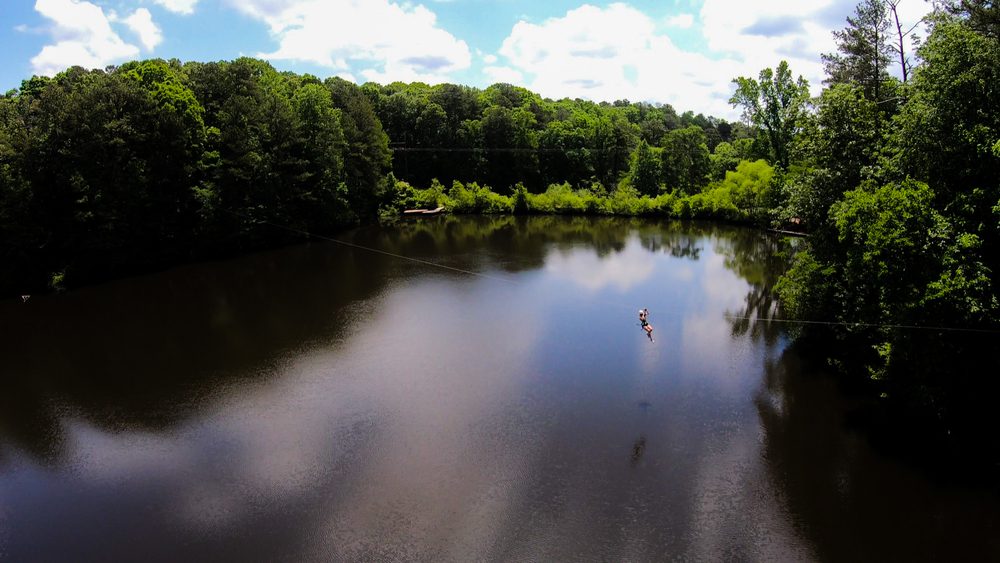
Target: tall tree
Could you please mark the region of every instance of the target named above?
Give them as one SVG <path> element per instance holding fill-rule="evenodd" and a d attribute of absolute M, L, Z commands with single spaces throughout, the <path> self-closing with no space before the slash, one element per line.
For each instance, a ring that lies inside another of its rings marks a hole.
<path fill-rule="evenodd" d="M 222 241 L 230 239 L 233 232 L 239 233 L 236 244 L 255 245 L 273 236 L 260 221 L 266 221 L 287 224 L 292 216 L 292 190 L 288 190 L 288 178 L 303 173 L 303 162 L 297 150 L 297 117 L 293 108 L 290 93 L 295 86 L 266 62 L 245 57 L 229 62 L 186 66 L 195 93 L 204 101 L 209 136 L 204 185 L 199 192 L 206 210 L 212 217 L 208 224 Z"/>
<path fill-rule="evenodd" d="M 29 133 L 26 121 L 26 115 L 32 96 L 23 91 L 0 98 L 0 292 L 23 292 L 32 286 L 41 285 L 40 280 L 25 281 L 36 271 L 32 249 L 38 248 L 47 237 L 32 213 L 32 189 L 24 176 L 23 157 Z"/>
<path fill-rule="evenodd" d="M 787 312 L 809 318 L 869 324 L 834 330 L 845 351 L 837 358 L 849 373 L 866 373 L 895 416 L 914 416 L 946 439 L 950 448 L 963 439 L 978 452 L 987 451 L 992 465 L 1000 456 L 1000 441 L 993 431 L 992 397 L 998 393 L 996 339 L 992 334 L 981 338 L 974 332 L 895 329 L 885 325 L 932 326 L 994 330 L 1000 318 L 998 272 L 1000 268 L 1000 120 L 994 108 L 1000 105 L 996 84 L 1000 82 L 1000 42 L 976 28 L 973 18 L 936 14 L 929 38 L 917 51 L 922 63 L 915 69 L 900 111 L 886 124 L 878 101 L 865 94 L 859 80 L 836 85 L 823 93 L 815 121 L 808 127 L 799 147 L 810 169 L 798 192 L 813 198 L 804 207 L 820 225 L 778 288 Z"/>
<path fill-rule="evenodd" d="M 838 46 L 838 53 L 830 53 L 822 55 L 827 75 L 826 84 L 854 83 L 861 86 L 865 96 L 871 100 L 881 103 L 885 84 L 890 78 L 888 70 L 892 49 L 888 41 L 890 20 L 888 14 L 888 5 L 886 0 L 864 0 L 855 8 L 855 16 L 846 18 L 848 25 L 845 29 L 832 32 Z"/>
<path fill-rule="evenodd" d="M 887 122 L 880 118 L 877 104 L 864 96 L 859 85 L 839 84 L 824 90 L 816 102 L 817 111 L 806 120 L 802 131 L 796 141 L 796 148 L 808 169 L 788 184 L 790 216 L 797 217 L 804 221 L 815 234 L 814 241 L 824 235 L 830 206 L 843 197 L 844 193 L 854 189 L 874 172 L 887 137 Z"/>
<path fill-rule="evenodd" d="M 503 105 L 495 105 L 485 109 L 482 120 L 482 133 L 487 161 L 487 178 L 492 187 L 500 191 L 509 190 L 515 183 L 522 182 L 528 185 L 534 185 L 538 168 L 538 156 L 536 151 L 538 144 L 537 136 L 534 130 L 535 116 L 525 108 L 521 107 L 511 109 Z"/>
<path fill-rule="evenodd" d="M 929 182 L 940 195 L 944 203 L 951 203 L 961 198 L 975 195 L 974 190 L 982 190 L 983 204 L 975 206 L 984 221 L 989 214 L 986 204 L 995 205 L 1000 198 L 1000 154 L 996 153 L 1000 139 L 1000 114 L 993 109 L 1000 106 L 1000 90 L 996 86 L 1000 81 L 1000 42 L 978 33 L 963 21 L 946 19 L 936 23 L 932 33 L 919 52 L 924 62 L 912 81 L 910 100 L 896 121 L 898 133 L 895 137 L 901 171 Z"/>
<path fill-rule="evenodd" d="M 545 185 L 562 182 L 568 182 L 575 187 L 581 187 L 594 176 L 594 161 L 592 149 L 597 119 L 590 113 L 573 108 L 565 119 L 555 120 L 549 123 L 539 136 L 539 158 Z"/>
<path fill-rule="evenodd" d="M 328 78 L 324 83 L 332 93 L 334 105 L 341 110 L 343 132 L 348 144 L 348 152 L 345 163 L 345 174 L 351 205 L 363 220 L 370 220 L 376 216 L 383 199 L 387 197 L 386 175 L 391 171 L 392 154 L 388 146 L 389 139 L 377 117 L 370 101 L 358 86 L 339 78 Z"/>
<path fill-rule="evenodd" d="M 331 93 L 321 83 L 308 83 L 297 89 L 292 96 L 292 103 L 297 119 L 296 150 L 302 159 L 300 173 L 286 179 L 289 190 L 296 190 L 295 199 L 294 221 L 307 230 L 320 231 L 343 225 L 348 219 L 344 165 L 347 149 L 347 142 L 341 126 L 341 111 L 333 107 Z"/>
<path fill-rule="evenodd" d="M 610 108 L 606 111 L 601 113 L 596 122 L 593 141 L 595 163 L 594 168 L 597 179 L 606 187 L 615 186 L 620 178 L 628 171 L 631 154 L 638 142 L 639 136 L 639 127 L 629 122 L 620 108 Z"/>
<path fill-rule="evenodd" d="M 696 193 L 706 184 L 710 170 L 710 156 L 704 131 L 700 126 L 694 124 L 685 128 L 671 131 L 664 137 L 663 141 L 661 171 L 663 181 L 667 189 L 679 189 L 682 193 L 691 194 Z"/>
<path fill-rule="evenodd" d="M 660 190 L 660 163 L 654 149 L 649 146 L 644 139 L 640 141 L 633 155 L 629 176 L 632 185 L 640 194 L 650 196 L 657 196 Z"/>
<path fill-rule="evenodd" d="M 737 87 L 735 92 L 728 102 L 734 106 L 742 106 L 744 119 L 757 128 L 761 133 L 770 153 L 772 163 L 783 168 L 787 168 L 790 160 L 790 146 L 806 108 L 809 99 L 808 82 L 800 76 L 797 80 L 792 80 L 792 74 L 786 61 L 781 61 L 776 69 L 764 68 L 759 75 L 759 81 L 745 77 L 739 77 L 733 80 Z"/>

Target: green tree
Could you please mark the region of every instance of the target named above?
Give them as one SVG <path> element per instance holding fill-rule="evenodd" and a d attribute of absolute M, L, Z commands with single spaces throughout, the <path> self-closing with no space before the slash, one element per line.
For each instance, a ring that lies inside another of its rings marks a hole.
<path fill-rule="evenodd" d="M 1000 107 L 1000 92 L 994 85 L 1000 83 L 1000 42 L 978 33 L 961 21 L 945 19 L 936 23 L 932 33 L 918 52 L 924 62 L 917 70 L 911 83 L 910 100 L 898 118 L 893 143 L 898 149 L 896 166 L 902 171 L 929 182 L 941 196 L 943 204 L 979 223 L 989 224 L 992 206 L 1000 199 L 1000 157 L 993 151 L 1000 137 L 1000 114 L 991 108 Z M 958 202 L 969 197 L 979 201 Z"/>
<path fill-rule="evenodd" d="M 345 224 L 350 218 L 344 169 L 347 152 L 347 142 L 341 126 L 341 111 L 333 106 L 331 94 L 322 84 L 310 83 L 297 88 L 292 97 L 292 103 L 297 119 L 297 141 L 302 161 L 300 173 L 288 179 L 291 188 L 298 190 L 295 199 L 296 210 L 294 215 L 303 228 L 320 232 Z"/>
<path fill-rule="evenodd" d="M 878 164 L 888 136 L 888 122 L 880 118 L 878 104 L 864 96 L 860 86 L 852 84 L 838 84 L 824 90 L 816 103 L 817 112 L 804 121 L 802 131 L 795 144 L 800 157 L 808 167 L 793 174 L 787 186 L 789 217 L 798 217 L 820 237 L 825 235 L 824 229 L 830 206 L 843 197 L 844 193 L 855 188 L 865 179 L 871 178 L 879 171 Z"/>
<path fill-rule="evenodd" d="M 620 108 L 609 108 L 599 114 L 594 125 L 592 146 L 594 150 L 594 172 L 597 180 L 605 186 L 615 186 L 619 180 L 629 169 L 631 154 L 638 143 L 639 135 L 639 127 L 630 123 Z"/>
<path fill-rule="evenodd" d="M 737 139 L 731 142 L 721 142 L 715 148 L 714 152 L 710 155 L 709 170 L 709 175 L 711 180 L 723 180 L 727 171 L 735 170 L 741 161 L 748 160 L 753 160 L 752 139 Z"/>
<path fill-rule="evenodd" d="M 0 97 L 0 292 L 25 292 L 43 284 L 44 280 L 34 275 L 38 270 L 31 250 L 43 246 L 47 234 L 38 229 L 37 222 L 33 216 L 31 186 L 24 176 L 23 158 L 29 134 L 26 117 L 31 96 L 22 92 Z"/>
<path fill-rule="evenodd" d="M 952 13 L 967 18 L 969 28 L 975 32 L 994 39 L 1000 39 L 1000 5 L 994 0 L 952 0 L 944 2 L 946 10 Z"/>
<path fill-rule="evenodd" d="M 787 169 L 790 161 L 790 146 L 798 129 L 809 99 L 808 84 L 801 76 L 794 82 L 787 61 L 781 61 L 776 69 L 763 69 L 759 75 L 759 80 L 739 76 L 733 81 L 738 87 L 728 102 L 735 106 L 742 106 L 744 119 L 760 130 L 770 153 L 772 163 Z"/>
<path fill-rule="evenodd" d="M 524 108 L 511 109 L 503 105 L 494 105 L 485 109 L 481 123 L 483 143 L 487 160 L 487 168 L 486 179 L 488 184 L 501 191 L 509 190 L 517 182 L 536 184 L 538 167 L 537 144 L 537 136 L 534 129 L 536 123 L 534 114 Z M 506 101 L 505 97 L 500 99 Z"/>
<path fill-rule="evenodd" d="M 556 119 L 550 122 L 539 135 L 539 160 L 543 182 L 547 185 L 565 181 L 577 187 L 583 187 L 595 175 L 595 161 L 593 147 L 598 119 L 591 114 L 571 105 L 567 110 L 565 119 Z"/>
<path fill-rule="evenodd" d="M 727 172 L 723 181 L 719 183 L 718 187 L 728 191 L 732 202 L 741 212 L 746 217 L 757 219 L 763 217 L 773 208 L 772 201 L 772 180 L 774 176 L 774 169 L 763 160 L 752 161 L 743 161 L 738 164 L 736 170 Z"/>
<path fill-rule="evenodd" d="M 679 118 L 673 107 L 668 104 L 661 105 L 638 102 L 625 108 L 626 114 L 629 121 L 638 126 L 641 139 L 654 146 L 658 143 L 668 131 L 679 127 Z"/>
<path fill-rule="evenodd" d="M 907 427 L 920 427 L 942 437 L 952 451 L 987 451 L 991 464 L 1000 458 L 1000 440 L 982 429 L 992 425 L 989 399 L 999 390 L 995 378 L 982 376 L 1000 369 L 993 334 L 982 338 L 974 332 L 922 330 L 895 326 L 994 329 L 1000 320 L 995 273 L 1000 265 L 1000 151 L 995 150 L 1000 131 L 996 108 L 1000 45 L 970 13 L 960 18 L 937 13 L 930 36 L 918 51 L 922 64 L 915 69 L 897 114 L 887 121 L 882 100 L 888 93 L 867 93 L 861 79 L 845 80 L 823 91 L 816 116 L 807 122 L 795 147 L 805 171 L 793 175 L 790 205 L 812 221 L 813 235 L 777 288 L 787 313 L 804 318 L 842 321 L 849 326 L 824 330 L 840 343 L 832 354 L 845 373 L 868 373 L 895 418 L 905 420 Z"/>
<path fill-rule="evenodd" d="M 695 193 L 705 186 L 708 178 L 710 161 L 708 149 L 703 129 L 697 125 L 692 125 L 685 128 L 671 131 L 665 136 L 662 142 L 661 165 L 661 172 L 664 184 L 669 189 L 678 189 L 684 193 L 691 194 Z"/>
<path fill-rule="evenodd" d="M 909 316 L 905 310 L 920 300 L 922 290 L 940 263 L 940 256 L 950 234 L 948 222 L 933 207 L 933 191 L 925 184 L 913 181 L 873 188 L 864 187 L 848 192 L 842 200 L 831 207 L 831 215 L 841 244 L 845 251 L 842 274 L 845 294 L 852 298 L 843 304 L 843 318 L 876 324 L 898 322 Z"/>
<path fill-rule="evenodd" d="M 831 85 L 842 84 L 856 84 L 860 86 L 865 97 L 870 100 L 878 102 L 883 101 L 884 86 L 889 80 L 888 67 L 892 50 L 889 41 L 889 18 L 887 0 L 864 0 L 856 6 L 855 15 L 847 18 L 848 28 L 833 32 L 838 48 L 839 53 L 826 54 L 822 55 L 828 79 L 824 82 Z"/>
<path fill-rule="evenodd" d="M 178 70 L 158 60 L 146 65 L 150 71 L 145 80 L 121 70 L 109 73 L 72 68 L 56 76 L 52 81 L 35 83 L 26 96 L 18 119 L 28 125 L 18 143 L 22 145 L 19 162 L 22 212 L 46 235 L 34 248 L 32 262 L 37 269 L 75 283 L 102 278 L 130 268 L 146 268 L 174 258 L 190 245 L 196 219 L 196 203 L 193 196 L 204 133 L 200 107 L 184 84 Z"/>
<path fill-rule="evenodd" d="M 482 109 L 477 90 L 470 87 L 451 84 L 441 84 L 433 87 L 429 95 L 429 100 L 442 108 L 448 120 L 448 130 L 451 140 L 455 139 L 462 122 L 477 119 L 481 116 Z"/>
<path fill-rule="evenodd" d="M 195 92 L 206 108 L 206 124 L 210 131 L 203 183 L 198 192 L 204 207 L 205 227 L 220 244 L 226 246 L 231 244 L 257 246 L 275 237 L 274 228 L 264 223 L 290 224 L 302 190 L 289 179 L 305 173 L 298 127 L 298 118 L 292 104 L 291 93 L 295 86 L 294 81 L 276 71 L 266 62 L 249 58 L 242 58 L 229 62 L 185 66 Z M 239 233 L 236 241 L 230 239 L 234 232 Z"/>
<path fill-rule="evenodd" d="M 334 105 L 341 110 L 342 127 L 348 144 L 348 153 L 345 160 L 345 174 L 351 208 L 364 220 L 374 220 L 377 216 L 379 207 L 393 196 L 387 182 L 387 174 L 391 171 L 392 155 L 388 145 L 389 140 L 375 114 L 370 101 L 357 86 L 339 78 L 329 78 L 324 83 L 332 93 Z"/>
<path fill-rule="evenodd" d="M 638 146 L 633 154 L 629 177 L 632 186 L 642 195 L 655 196 L 660 193 L 660 160 L 655 149 L 649 147 L 645 140 L 640 140 Z"/>

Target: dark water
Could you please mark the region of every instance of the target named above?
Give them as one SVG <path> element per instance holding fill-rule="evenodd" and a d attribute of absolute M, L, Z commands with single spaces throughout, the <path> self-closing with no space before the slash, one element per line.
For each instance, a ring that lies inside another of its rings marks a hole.
<path fill-rule="evenodd" d="M 203 264 L 55 296 L 0 304 L 0 559 L 13 561 L 364 560 L 850 561 L 979 560 L 1000 558 L 1000 504 L 992 493 L 940 484 L 873 450 L 846 426 L 844 402 L 829 378 L 803 371 L 780 325 L 758 321 L 775 313 L 770 291 L 790 242 L 747 230 L 634 221 L 549 218 L 435 219 L 345 235 L 351 242 L 445 265 L 441 268 L 329 243 L 315 243 L 215 264 Z M 638 307 L 649 307 L 655 342 L 646 339 L 638 324 Z"/>

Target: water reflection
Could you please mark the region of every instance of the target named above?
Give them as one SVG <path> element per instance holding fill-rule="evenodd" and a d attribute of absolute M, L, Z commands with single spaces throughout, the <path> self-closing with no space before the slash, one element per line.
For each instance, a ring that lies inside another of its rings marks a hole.
<path fill-rule="evenodd" d="M 65 442 L 58 419 L 71 412 L 109 430 L 165 430 L 185 418 L 198 414 L 203 399 L 215 396 L 216 391 L 254 379 L 263 380 L 278 370 L 280 359 L 312 341 L 342 339 L 356 307 L 393 277 L 394 264 L 363 254 L 334 253 L 314 244 L 217 264 L 196 265 L 154 276 L 138 278 L 60 295 L 33 299 L 26 306 L 2 303 L 5 324 L 0 342 L 0 365 L 3 407 L 0 411 L 0 428 L 5 438 L 45 459 L 56 461 Z"/>
<path fill-rule="evenodd" d="M 610 256 L 602 257 L 596 253 L 573 252 L 568 250 L 554 253 L 547 259 L 545 267 L 547 272 L 558 277 L 565 278 L 593 292 L 601 291 L 607 288 L 613 288 L 620 292 L 625 292 L 647 281 L 654 273 L 654 263 L 649 257 L 648 251 L 636 241 Z"/>
<path fill-rule="evenodd" d="M 930 481 L 916 470 L 874 452 L 861 436 L 845 430 L 850 404 L 837 392 L 835 381 L 815 365 L 803 362 L 796 349 L 788 349 L 781 357 L 766 364 L 765 387 L 755 400 L 764 432 L 764 457 L 769 477 L 781 493 L 791 518 L 814 547 L 818 559 L 834 561 L 937 561 L 944 560 L 963 561 L 994 560 L 1000 555 L 1000 512 L 995 492 L 969 490 Z"/>
<path fill-rule="evenodd" d="M 827 527 L 857 515 L 830 502 L 860 509 L 900 473 L 889 464 L 869 477 L 861 450 L 837 422 L 836 389 L 802 390 L 781 336 L 736 329 L 724 316 L 745 306 L 761 318 L 773 310 L 752 296 L 769 291 L 780 243 L 740 229 L 623 220 L 443 217 L 350 234 L 349 242 L 456 268 L 448 270 L 331 244 L 313 244 L 218 264 L 199 265 L 23 304 L 0 303 L 5 325 L 0 358 L 0 557 L 15 560 L 137 560 L 239 559 L 344 560 L 810 560 L 891 551 L 902 535 L 863 534 L 851 523 Z M 636 328 L 635 310 L 648 305 L 657 333 L 653 344 Z M 920 511 L 900 493 L 875 513 L 890 520 L 897 510 Z M 863 552 L 837 546 L 852 532 L 873 543 Z M 921 484 L 940 507 L 963 499 Z M 991 548 L 972 519 L 959 520 L 978 541 L 973 549 Z M 981 505 L 981 521 L 991 523 L 989 506 Z M 836 452 L 816 454 L 828 442 Z"/>
<path fill-rule="evenodd" d="M 771 320 L 780 317 L 779 305 L 774 289 L 781 274 L 790 267 L 795 248 L 802 240 L 778 235 L 741 231 L 719 241 L 715 251 L 725 257 L 725 266 L 749 283 L 750 289 L 745 298 L 743 306 L 730 312 L 733 336 L 742 336 L 748 334 L 754 339 L 762 339 L 771 344 L 775 343 L 785 326 Z"/>

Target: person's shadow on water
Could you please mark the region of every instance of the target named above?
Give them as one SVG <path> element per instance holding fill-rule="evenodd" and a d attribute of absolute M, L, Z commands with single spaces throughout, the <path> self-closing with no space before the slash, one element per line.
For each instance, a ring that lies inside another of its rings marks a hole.
<path fill-rule="evenodd" d="M 639 438 L 634 442 L 630 456 L 633 466 L 640 461 L 645 451 L 647 441 L 644 434 L 640 434 Z M 639 407 L 645 415 L 652 404 L 645 400 L 638 402 Z"/>
<path fill-rule="evenodd" d="M 646 445 L 646 437 L 642 434 L 632 446 L 631 459 L 633 466 L 640 461 L 645 451 Z"/>

